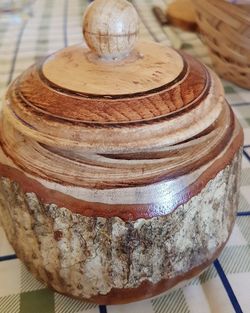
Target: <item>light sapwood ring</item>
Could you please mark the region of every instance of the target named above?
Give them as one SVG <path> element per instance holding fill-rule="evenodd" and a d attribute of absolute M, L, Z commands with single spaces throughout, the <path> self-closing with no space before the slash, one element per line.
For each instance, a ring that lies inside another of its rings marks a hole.
<path fill-rule="evenodd" d="M 96 0 L 89 5 L 85 12 L 83 22 L 83 34 L 86 42 L 89 48 L 102 59 L 111 60 L 119 60 L 125 58 L 133 50 L 139 31 L 139 19 L 136 11 L 132 4 L 124 0 Z"/>

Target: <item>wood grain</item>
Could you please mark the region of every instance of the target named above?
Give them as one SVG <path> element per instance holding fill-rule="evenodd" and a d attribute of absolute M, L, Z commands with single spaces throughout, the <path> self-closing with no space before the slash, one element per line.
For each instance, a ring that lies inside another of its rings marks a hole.
<path fill-rule="evenodd" d="M 75 93 L 82 93 L 92 95 L 92 97 L 101 96 L 111 96 L 128 94 L 128 96 L 138 93 L 153 90 L 169 83 L 175 80 L 183 70 L 183 61 L 181 55 L 175 51 L 158 44 L 144 41 L 137 44 L 134 51 L 125 59 L 114 61 L 101 60 L 97 57 L 87 48 L 82 45 L 71 46 L 56 53 L 45 60 L 41 68 L 43 76 L 52 84 L 63 90 L 69 90 Z"/>
<path fill-rule="evenodd" d="M 81 95 L 70 95 L 62 91 L 54 90 L 45 85 L 34 72 L 35 68 L 30 70 L 15 82 L 7 95 L 10 101 L 6 101 L 6 105 L 4 109 L 4 115 L 20 132 L 44 144 L 75 148 L 80 147 L 86 148 L 90 151 L 99 151 L 99 153 L 108 153 L 116 150 L 120 153 L 132 148 L 134 144 L 138 147 L 138 139 L 142 148 L 146 145 L 152 148 L 156 145 L 161 136 L 171 138 L 170 132 L 173 133 L 173 126 L 176 130 L 183 128 L 188 122 L 183 114 L 189 112 L 190 118 L 195 117 L 205 122 L 197 124 L 193 130 L 197 133 L 203 130 L 215 119 L 221 109 L 219 105 L 214 107 L 213 100 L 220 103 L 223 92 L 220 83 L 214 93 L 214 86 L 211 86 L 209 74 L 206 68 L 186 56 L 186 62 L 190 62 L 187 68 L 192 67 L 192 71 L 188 70 L 186 74 L 175 81 L 171 85 L 162 86 L 162 90 L 158 90 L 145 95 L 118 98 L 102 97 L 98 99 Z M 211 102 L 205 101 L 209 92 L 213 93 Z M 204 109 L 199 108 L 199 103 L 204 101 Z M 173 118 L 179 116 L 178 124 L 174 122 Z M 181 140 L 172 138 L 172 143 Z M 129 147 L 126 141 L 130 140 Z"/>
<path fill-rule="evenodd" d="M 127 1 L 123 0 L 96 0 L 90 4 L 85 11 L 83 22 L 83 34 L 87 44 L 93 52 L 97 54 L 100 58 L 108 60 L 121 59 L 128 56 L 131 50 L 133 50 L 135 42 L 138 36 L 139 28 L 139 17 L 133 5 Z"/>
<path fill-rule="evenodd" d="M 62 89 L 58 90 L 42 79 L 36 67 L 32 67 L 13 83 L 6 97 L 2 123 L 1 144 L 2 175 L 18 181 L 27 192 L 34 191 L 46 202 L 53 202 L 62 207 L 64 203 L 72 211 L 89 217 L 100 216 L 107 217 L 118 216 L 125 220 L 144 218 L 168 214 L 200 192 L 209 180 L 230 163 L 235 154 L 240 148 L 243 142 L 242 130 L 225 100 L 222 86 L 215 74 L 187 55 L 182 55 L 186 69 L 183 76 L 172 83 L 162 86 L 162 90 L 151 91 L 139 96 L 104 97 L 104 96 L 91 97 L 84 94 L 74 94 Z"/>
<path fill-rule="evenodd" d="M 151 152 L 151 156 L 147 159 L 140 154 L 125 156 L 116 159 L 112 156 L 107 156 L 103 158 L 94 158 L 88 155 L 70 153 L 49 149 L 27 141 L 24 137 L 18 144 L 19 135 L 8 127 L 7 133 L 3 132 L 1 141 L 2 149 L 0 156 L 1 160 L 0 173 L 4 176 L 17 181 L 27 193 L 33 191 L 45 202 L 53 202 L 60 206 L 65 206 L 73 212 L 86 216 L 100 216 L 107 217 L 118 216 L 124 220 L 153 217 L 170 213 L 179 205 L 186 202 L 201 191 L 209 180 L 230 163 L 232 159 L 243 143 L 243 135 L 242 130 L 237 121 L 229 110 L 222 113 L 221 117 L 214 129 L 209 129 L 200 136 L 179 145 L 176 145 L 167 151 L 158 155 Z M 222 130 L 222 125 L 229 125 Z M 71 173 L 66 169 L 71 168 Z M 228 122 L 223 118 L 228 118 Z"/>

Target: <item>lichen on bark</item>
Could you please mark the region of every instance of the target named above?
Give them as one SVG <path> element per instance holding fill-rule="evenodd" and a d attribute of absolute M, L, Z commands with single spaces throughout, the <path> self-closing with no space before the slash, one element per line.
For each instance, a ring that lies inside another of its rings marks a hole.
<path fill-rule="evenodd" d="M 145 280 L 156 283 L 163 279 L 169 279 L 185 273 L 209 259 L 220 246 L 227 240 L 235 215 L 238 198 L 240 163 L 241 154 L 237 153 L 232 163 L 210 180 L 201 192 L 179 207 L 170 214 L 149 219 L 140 219 L 133 221 L 124 221 L 117 217 L 108 218 L 98 217 L 88 217 L 73 213 L 66 208 L 60 207 L 54 204 L 43 204 L 34 192 L 23 193 L 20 186 L 15 182 L 5 177 L 0 178 L 0 218 L 4 227 L 9 240 L 19 256 L 33 273 L 41 280 L 58 291 L 69 294 L 76 297 L 89 298 L 98 294 L 105 295 L 113 288 L 136 288 Z"/>

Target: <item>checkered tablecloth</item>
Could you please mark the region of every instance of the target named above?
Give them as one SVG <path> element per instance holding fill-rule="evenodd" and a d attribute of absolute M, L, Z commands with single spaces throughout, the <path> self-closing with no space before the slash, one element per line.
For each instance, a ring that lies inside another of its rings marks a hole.
<path fill-rule="evenodd" d="M 245 140 L 239 212 L 232 236 L 219 258 L 201 276 L 190 281 L 186 286 L 154 299 L 127 305 L 111 306 L 98 306 L 74 300 L 51 291 L 35 280 L 20 261 L 16 257 L 5 236 L 3 229 L 0 226 L 0 313 L 92 313 L 96 312 L 106 313 L 224 313 L 239 312 L 250 313 L 250 92 L 239 88 L 228 82 L 224 82 L 226 97 L 244 128 Z M 81 28 L 82 13 L 88 2 L 83 0 L 36 0 L 21 14 L 0 14 L 0 95 L 2 96 L 9 82 L 34 62 L 48 54 L 65 46 L 82 41 Z M 162 28 L 152 13 L 153 0 L 134 0 L 133 2 L 139 13 L 141 20 L 141 38 L 149 38 L 167 45 L 171 45 L 166 29 Z M 173 29 L 177 37 L 183 44 L 183 49 L 209 65 L 210 61 L 207 51 L 195 34 L 187 33 Z M 157 4 L 165 8 L 168 1 L 159 0 Z"/>

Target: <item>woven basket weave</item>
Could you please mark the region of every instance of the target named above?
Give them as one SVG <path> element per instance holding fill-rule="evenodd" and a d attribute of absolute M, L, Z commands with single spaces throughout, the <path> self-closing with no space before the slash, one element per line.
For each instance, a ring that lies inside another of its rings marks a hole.
<path fill-rule="evenodd" d="M 250 4 L 244 5 L 234 5 L 222 0 L 193 0 L 195 8 L 198 24 L 202 35 L 201 37 L 205 44 L 210 48 L 211 56 L 215 70 L 224 78 L 233 82 L 242 87 L 250 89 Z"/>

